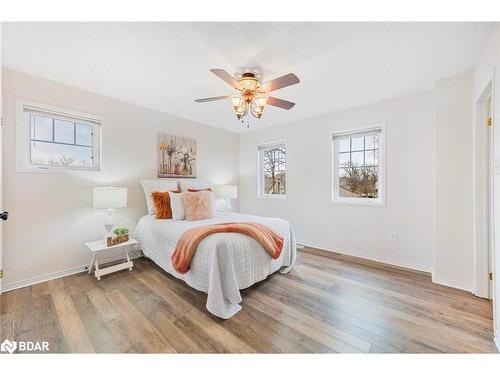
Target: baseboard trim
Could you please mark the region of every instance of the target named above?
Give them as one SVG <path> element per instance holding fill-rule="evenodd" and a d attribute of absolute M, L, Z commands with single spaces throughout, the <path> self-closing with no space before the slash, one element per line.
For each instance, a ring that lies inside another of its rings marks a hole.
<path fill-rule="evenodd" d="M 310 247 L 319 249 L 324 251 L 333 252 L 345 255 L 361 258 L 369 260 L 376 262 L 383 263 L 395 266 L 423 272 L 429 273 L 431 272 L 429 268 L 421 265 L 396 259 L 381 257 L 368 256 L 364 254 L 358 254 L 342 250 L 332 250 L 325 246 L 320 244 L 303 241 L 297 241 L 298 245 Z"/>
<path fill-rule="evenodd" d="M 367 256 L 363 254 L 356 254 L 351 252 L 328 249 L 326 246 L 320 244 L 303 241 L 297 241 L 297 245 L 316 248 L 322 250 L 361 258 L 373 261 L 410 269 L 418 271 L 426 272 L 431 274 L 432 282 L 438 284 L 462 290 L 467 291 L 472 293 L 473 289 L 472 285 L 443 277 L 437 276 L 431 272 L 430 268 L 404 261 L 389 258 L 381 257 Z M 497 340 L 500 340 L 499 336 Z"/>
<path fill-rule="evenodd" d="M 471 292 L 472 294 L 473 288 L 472 284 L 465 283 L 451 279 L 444 277 L 438 276 L 434 274 L 432 274 L 432 282 L 442 285 L 454 288 L 459 289 L 470 292 Z"/>
<path fill-rule="evenodd" d="M 38 276 L 3 285 L 1 292 L 3 293 L 14 290 L 34 285 L 66 276 L 82 272 L 88 267 L 88 263 L 87 265 L 78 266 L 69 268 L 61 271 L 58 271 Z"/>
<path fill-rule="evenodd" d="M 38 284 L 44 282 L 71 275 L 86 271 L 88 268 L 88 262 L 87 264 L 73 267 L 63 270 L 49 273 L 22 280 L 15 282 L 10 283 L 2 286 L 0 293 L 3 293 L 22 288 Z M 109 258 L 100 261 L 100 263 L 104 264 L 122 259 L 123 259 L 123 256 L 117 256 Z M 130 253 L 131 254 L 130 258 L 135 259 L 143 256 L 141 251 L 135 251 Z"/>

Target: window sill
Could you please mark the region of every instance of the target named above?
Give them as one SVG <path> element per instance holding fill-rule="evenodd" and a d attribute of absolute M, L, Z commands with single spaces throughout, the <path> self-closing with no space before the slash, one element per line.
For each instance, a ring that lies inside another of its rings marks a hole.
<path fill-rule="evenodd" d="M 366 206 L 381 207 L 385 207 L 385 201 L 377 200 L 371 200 L 360 198 L 356 199 L 332 199 L 330 203 L 332 204 L 345 205 L 355 205 Z"/>
<path fill-rule="evenodd" d="M 16 168 L 16 173 L 31 173 L 62 174 L 75 174 L 89 172 L 99 172 L 102 170 L 97 168 L 93 169 L 67 168 L 54 168 L 49 167 L 47 168 L 27 167 L 21 168 Z"/>
<path fill-rule="evenodd" d="M 280 200 L 287 200 L 287 196 L 285 195 L 262 195 L 257 197 L 259 198 L 257 199 L 263 199 Z"/>

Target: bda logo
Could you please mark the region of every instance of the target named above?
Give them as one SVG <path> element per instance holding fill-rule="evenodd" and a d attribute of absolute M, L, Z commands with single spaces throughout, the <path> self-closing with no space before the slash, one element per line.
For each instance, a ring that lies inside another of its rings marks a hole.
<path fill-rule="evenodd" d="M 8 352 L 12 354 L 17 348 L 17 342 L 11 342 L 10 340 L 6 339 L 0 346 L 0 351 L 4 352 Z"/>
<path fill-rule="evenodd" d="M 7 339 L 0 345 L 0 352 L 7 352 L 11 353 L 18 352 L 49 352 L 49 342 L 45 341 L 39 342 L 40 341 L 33 342 L 35 341 L 11 341 Z"/>

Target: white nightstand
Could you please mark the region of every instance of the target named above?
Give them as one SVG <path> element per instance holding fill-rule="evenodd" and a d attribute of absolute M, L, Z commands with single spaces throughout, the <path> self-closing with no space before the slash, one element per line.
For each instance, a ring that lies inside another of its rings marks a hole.
<path fill-rule="evenodd" d="M 134 263 L 130 260 L 129 251 L 129 247 L 138 244 L 138 241 L 130 237 L 129 240 L 125 242 L 115 245 L 108 247 L 104 240 L 89 242 L 85 244 L 92 252 L 92 260 L 89 266 L 88 273 L 90 274 L 95 265 L 95 276 L 99 281 L 101 278 L 101 276 L 114 272 L 128 268 L 131 272 Z M 110 249 L 115 249 L 119 248 L 123 249 L 126 260 L 126 262 L 115 265 L 103 268 L 99 268 L 99 254 L 103 251 Z"/>

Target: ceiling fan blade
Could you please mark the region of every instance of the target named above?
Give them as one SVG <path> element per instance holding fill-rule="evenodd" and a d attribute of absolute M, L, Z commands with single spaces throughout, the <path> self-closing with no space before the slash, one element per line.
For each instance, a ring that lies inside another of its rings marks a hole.
<path fill-rule="evenodd" d="M 300 82 L 299 78 L 294 74 L 290 73 L 275 79 L 267 82 L 262 85 L 260 88 L 266 92 L 270 92 L 289 86 L 296 84 Z"/>
<path fill-rule="evenodd" d="M 239 90 L 243 90 L 243 88 L 241 84 L 236 81 L 234 77 L 233 77 L 223 69 L 210 69 L 211 72 L 226 82 L 234 88 Z"/>
<path fill-rule="evenodd" d="M 273 97 L 269 97 L 267 104 L 270 105 L 284 109 L 288 110 L 295 106 L 295 103 L 281 99 Z"/>
<path fill-rule="evenodd" d="M 200 103 L 212 101 L 223 100 L 228 98 L 227 94 L 226 96 L 208 97 L 209 98 L 196 99 L 195 102 Z"/>

